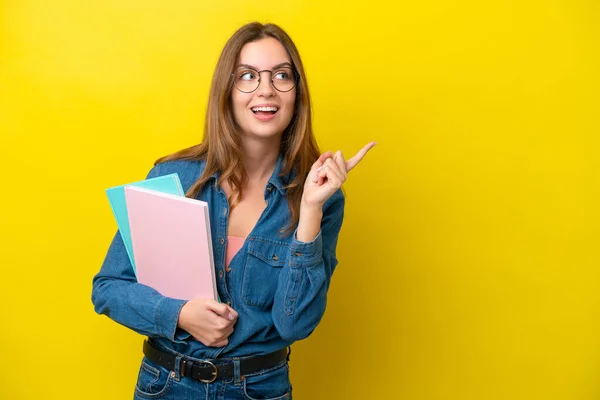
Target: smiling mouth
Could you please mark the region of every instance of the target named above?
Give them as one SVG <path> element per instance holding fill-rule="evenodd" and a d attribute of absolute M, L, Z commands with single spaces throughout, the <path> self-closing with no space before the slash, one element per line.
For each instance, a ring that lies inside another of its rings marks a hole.
<path fill-rule="evenodd" d="M 259 115 L 273 115 L 278 111 L 278 107 L 274 106 L 259 106 L 257 107 L 252 107 L 251 110 L 254 114 Z"/>

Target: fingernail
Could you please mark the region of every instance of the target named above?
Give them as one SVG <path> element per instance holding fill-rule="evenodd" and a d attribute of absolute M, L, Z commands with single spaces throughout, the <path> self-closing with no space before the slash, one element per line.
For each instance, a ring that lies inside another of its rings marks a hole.
<path fill-rule="evenodd" d="M 317 168 L 316 171 L 320 171 L 322 168 L 322 166 L 321 166 Z"/>
<path fill-rule="evenodd" d="M 230 320 L 234 320 L 235 316 L 234 318 L 234 315 L 231 313 L 228 314 L 228 319 Z"/>

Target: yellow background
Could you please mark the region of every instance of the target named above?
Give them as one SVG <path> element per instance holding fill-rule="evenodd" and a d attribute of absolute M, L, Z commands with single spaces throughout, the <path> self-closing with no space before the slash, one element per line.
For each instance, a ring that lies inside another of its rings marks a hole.
<path fill-rule="evenodd" d="M 250 20 L 278 22 L 291 34 L 303 56 L 313 97 L 315 129 L 322 149 L 342 149 L 348 157 L 370 139 L 380 143 L 348 179 L 346 216 L 339 244 L 339 266 L 334 277 L 325 319 L 310 338 L 295 345 L 291 365 L 295 399 L 379 399 L 442 400 L 545 399 L 583 400 L 600 398 L 599 181 L 600 5 L 595 0 L 455 1 L 450 0 L 341 2 L 96 0 L 0 0 L 1 264 L 0 291 L 0 399 L 130 399 L 141 358 L 142 337 L 94 313 L 90 299 L 92 277 L 99 268 L 116 227 L 103 189 L 143 178 L 156 158 L 200 141 L 210 80 L 220 50 L 233 31 Z"/>

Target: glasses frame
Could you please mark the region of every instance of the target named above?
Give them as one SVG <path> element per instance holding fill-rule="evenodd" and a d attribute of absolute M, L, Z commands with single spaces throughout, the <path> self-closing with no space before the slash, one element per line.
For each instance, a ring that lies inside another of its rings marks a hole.
<path fill-rule="evenodd" d="M 274 89 L 280 92 L 285 93 L 290 91 L 294 89 L 298 85 L 299 81 L 299 75 L 296 70 L 292 67 L 284 67 L 276 68 L 275 71 L 285 68 L 287 68 L 291 70 L 293 74 L 294 78 L 294 85 L 290 89 L 286 90 L 281 90 L 277 88 L 273 81 L 273 74 L 274 70 L 270 70 L 266 69 L 260 71 L 250 67 L 245 67 L 245 69 L 253 71 L 257 73 L 258 79 L 258 83 L 255 89 L 251 91 L 245 91 L 240 89 L 236 84 L 236 76 L 235 78 L 236 72 L 231 73 L 233 86 L 239 91 L 243 93 L 252 93 L 256 91 L 260 87 L 261 81 L 261 77 L 263 72 L 270 72 L 270 82 Z"/>

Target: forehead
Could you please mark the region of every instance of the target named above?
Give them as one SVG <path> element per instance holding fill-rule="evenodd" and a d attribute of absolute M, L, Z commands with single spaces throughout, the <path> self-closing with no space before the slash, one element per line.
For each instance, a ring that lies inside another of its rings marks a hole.
<path fill-rule="evenodd" d="M 246 64 L 261 69 L 269 69 L 279 64 L 287 62 L 291 63 L 290 58 L 285 48 L 278 40 L 269 37 L 245 44 L 241 50 L 238 64 Z"/>

